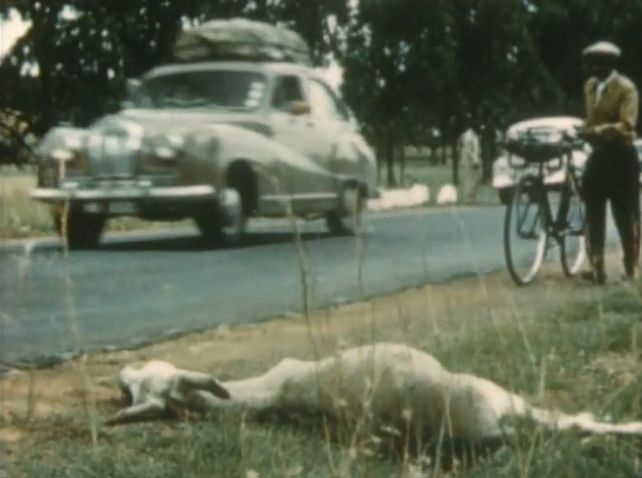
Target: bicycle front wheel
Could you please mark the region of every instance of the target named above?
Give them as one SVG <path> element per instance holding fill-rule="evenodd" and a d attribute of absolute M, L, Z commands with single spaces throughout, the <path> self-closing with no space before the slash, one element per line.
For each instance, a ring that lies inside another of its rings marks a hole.
<path fill-rule="evenodd" d="M 562 203 L 564 206 L 560 211 L 560 216 L 557 223 L 563 226 L 560 231 L 560 257 L 563 271 L 566 277 L 572 277 L 578 274 L 583 264 L 586 257 L 586 244 L 584 232 L 585 228 L 585 207 L 576 189 L 569 186 L 562 193 Z"/>
<path fill-rule="evenodd" d="M 504 247 L 507 269 L 514 282 L 519 285 L 525 285 L 531 282 L 537 274 L 544 260 L 548 241 L 544 206 L 540 199 L 543 186 L 537 178 L 527 176 L 522 178 L 515 189 L 511 202 L 507 205 L 504 226 Z"/>

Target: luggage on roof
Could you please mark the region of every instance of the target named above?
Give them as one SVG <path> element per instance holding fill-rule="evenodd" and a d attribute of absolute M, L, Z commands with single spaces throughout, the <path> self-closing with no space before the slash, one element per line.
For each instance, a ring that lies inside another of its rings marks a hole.
<path fill-rule="evenodd" d="M 281 61 L 298 63 L 307 65 L 311 63 L 309 48 L 301 36 L 288 29 L 260 22 L 238 18 L 227 20 L 215 20 L 204 23 L 196 27 L 182 31 L 178 36 L 174 48 L 174 56 L 181 61 L 208 61 L 229 60 L 252 61 Z"/>

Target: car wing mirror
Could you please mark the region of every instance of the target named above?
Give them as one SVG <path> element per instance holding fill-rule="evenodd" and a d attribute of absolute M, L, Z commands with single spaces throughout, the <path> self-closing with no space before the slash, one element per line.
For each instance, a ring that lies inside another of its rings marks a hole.
<path fill-rule="evenodd" d="M 297 100 L 289 103 L 287 109 L 288 113 L 295 116 L 300 116 L 310 114 L 311 110 L 310 104 L 304 101 Z"/>
<path fill-rule="evenodd" d="M 132 78 L 128 78 L 126 81 L 126 93 L 128 98 L 132 98 L 136 95 L 140 88 L 142 84 L 140 80 Z"/>
<path fill-rule="evenodd" d="M 125 85 L 125 99 L 121 103 L 121 108 L 125 109 L 135 107 L 136 101 L 141 89 L 142 83 L 139 79 L 127 78 Z"/>

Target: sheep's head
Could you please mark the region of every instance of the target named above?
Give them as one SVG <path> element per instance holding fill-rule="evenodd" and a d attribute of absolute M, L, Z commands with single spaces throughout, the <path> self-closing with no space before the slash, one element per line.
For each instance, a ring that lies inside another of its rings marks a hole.
<path fill-rule="evenodd" d="M 201 410 L 204 399 L 204 394 L 210 394 L 221 399 L 229 399 L 230 395 L 223 385 L 210 375 L 204 373 L 178 369 L 168 362 L 152 361 L 140 368 L 129 365 L 125 367 L 118 373 L 117 382 L 129 406 L 117 412 L 106 424 L 113 424 L 157 418 L 164 416 L 170 411 L 179 409 L 196 410 Z"/>

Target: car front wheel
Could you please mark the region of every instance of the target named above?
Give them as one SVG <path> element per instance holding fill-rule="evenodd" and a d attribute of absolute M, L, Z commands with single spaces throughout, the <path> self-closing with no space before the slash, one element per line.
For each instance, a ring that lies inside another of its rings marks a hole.
<path fill-rule="evenodd" d="M 226 188 L 220 194 L 218 200 L 205 206 L 194 218 L 197 226 L 203 238 L 210 242 L 225 245 L 233 245 L 239 243 L 244 235 L 247 219 L 244 210 L 242 197 L 236 189 L 232 188 Z"/>
<path fill-rule="evenodd" d="M 57 231 L 60 235 L 66 237 L 67 245 L 70 250 L 85 249 L 94 248 L 98 246 L 106 223 L 106 218 L 102 216 L 86 214 L 78 211 L 70 210 L 65 221 L 62 213 L 54 213 L 54 224 Z"/>

